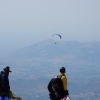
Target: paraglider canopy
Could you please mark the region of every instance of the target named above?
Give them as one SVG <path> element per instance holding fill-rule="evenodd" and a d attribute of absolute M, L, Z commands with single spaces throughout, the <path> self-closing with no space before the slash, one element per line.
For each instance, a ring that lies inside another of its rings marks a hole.
<path fill-rule="evenodd" d="M 2 96 L 1 98 L 0 96 L 0 100 L 3 100 Z"/>
<path fill-rule="evenodd" d="M 59 39 L 62 39 L 62 36 L 59 34 L 54 34 L 51 36 L 57 35 L 61 38 Z"/>
<path fill-rule="evenodd" d="M 10 100 L 10 98 L 6 97 L 2 100 Z"/>

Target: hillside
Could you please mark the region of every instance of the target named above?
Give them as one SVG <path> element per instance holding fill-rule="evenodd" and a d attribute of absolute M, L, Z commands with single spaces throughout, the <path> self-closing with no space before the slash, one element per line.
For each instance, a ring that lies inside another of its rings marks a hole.
<path fill-rule="evenodd" d="M 94 41 L 87 42 L 81 43 L 77 41 L 55 41 L 50 39 L 46 40 L 45 40 L 41 42 L 37 43 L 27 47 L 22 48 L 16 51 L 9 55 L 10 58 L 15 59 L 13 58 L 18 59 L 16 58 L 21 59 L 26 59 L 42 61 L 57 62 L 66 62 L 70 64 L 71 63 L 76 64 L 81 63 L 79 64 L 90 63 L 94 63 L 99 64 L 100 60 L 100 52 L 99 54 L 100 48 L 100 42 Z M 55 43 L 56 42 L 56 45 Z"/>

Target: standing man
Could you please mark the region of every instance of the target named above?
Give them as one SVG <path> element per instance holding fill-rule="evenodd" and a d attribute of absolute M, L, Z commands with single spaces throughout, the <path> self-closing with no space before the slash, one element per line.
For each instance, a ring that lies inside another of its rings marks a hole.
<path fill-rule="evenodd" d="M 57 75 L 61 76 L 61 79 L 63 83 L 64 93 L 64 97 L 63 98 L 67 97 L 68 95 L 69 97 L 68 88 L 68 83 L 66 75 L 65 76 L 66 71 L 65 67 L 61 67 L 60 69 L 60 73 Z"/>
<path fill-rule="evenodd" d="M 11 72 L 13 71 L 10 71 L 10 67 L 9 66 L 5 66 L 7 67 L 3 69 L 3 74 L 1 75 L 2 83 L 2 95 L 3 97 L 8 96 L 10 98 L 12 94 L 10 90 L 9 77 L 9 72 Z"/>
<path fill-rule="evenodd" d="M 48 85 L 49 95 L 51 97 L 48 97 L 52 100 L 62 100 L 60 99 L 66 100 L 66 96 L 67 98 L 69 96 L 68 89 L 68 85 L 67 78 L 65 74 L 66 70 L 65 71 L 65 67 L 61 67 L 59 71 L 60 71 L 58 75 L 54 78 L 51 79 Z"/>

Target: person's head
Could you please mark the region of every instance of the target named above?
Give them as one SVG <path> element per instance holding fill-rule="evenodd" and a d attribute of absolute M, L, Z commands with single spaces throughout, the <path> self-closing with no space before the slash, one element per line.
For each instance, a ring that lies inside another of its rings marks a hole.
<path fill-rule="evenodd" d="M 60 70 L 61 73 L 65 73 L 66 71 L 65 67 L 61 67 Z"/>
<path fill-rule="evenodd" d="M 11 71 L 9 66 L 7 66 L 4 68 L 4 72 L 6 73 L 13 72 Z"/>

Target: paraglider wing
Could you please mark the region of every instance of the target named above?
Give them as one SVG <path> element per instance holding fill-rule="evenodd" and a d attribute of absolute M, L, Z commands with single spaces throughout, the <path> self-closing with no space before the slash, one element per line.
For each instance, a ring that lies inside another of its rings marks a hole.
<path fill-rule="evenodd" d="M 54 34 L 51 36 L 57 35 L 61 38 L 59 39 L 62 39 L 62 36 L 59 34 Z"/>

